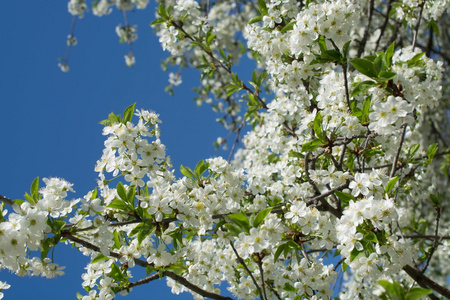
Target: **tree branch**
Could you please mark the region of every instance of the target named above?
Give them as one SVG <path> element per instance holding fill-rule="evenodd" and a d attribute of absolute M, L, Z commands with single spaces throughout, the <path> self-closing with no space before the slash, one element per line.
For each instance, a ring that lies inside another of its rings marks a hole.
<path fill-rule="evenodd" d="M 403 267 L 404 271 L 423 288 L 428 288 L 432 289 L 438 293 L 445 297 L 450 298 L 450 290 L 440 285 L 426 276 L 419 270 L 416 268 L 409 265 L 407 265 Z M 437 297 L 434 299 L 438 299 Z"/>
<path fill-rule="evenodd" d="M 240 256 L 234 246 L 232 242 L 233 241 L 229 241 L 230 245 L 236 256 L 238 261 L 244 268 L 252 280 L 258 291 L 261 300 L 264 300 L 263 295 L 261 288 L 254 277 L 252 273 L 248 268 L 245 262 Z"/>
<path fill-rule="evenodd" d="M 391 172 L 389 178 L 391 178 L 395 175 L 397 162 L 398 162 L 399 157 L 402 147 L 405 135 L 407 125 L 405 122 L 402 126 L 403 128 L 401 134 L 400 142 L 397 150 L 396 155 L 392 164 L 392 167 Z"/>
<path fill-rule="evenodd" d="M 12 202 L 14 201 L 1 195 L 0 196 L 0 201 L 6 204 L 7 205 L 12 206 L 16 203 Z"/>

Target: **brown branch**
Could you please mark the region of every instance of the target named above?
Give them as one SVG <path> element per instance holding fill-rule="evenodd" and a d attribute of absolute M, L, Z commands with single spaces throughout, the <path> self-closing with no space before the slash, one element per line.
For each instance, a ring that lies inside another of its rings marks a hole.
<path fill-rule="evenodd" d="M 426 235 L 405 235 L 402 237 L 407 238 L 415 239 L 418 238 L 422 239 L 439 240 L 446 240 L 450 239 L 450 236 L 444 236 Z"/>
<path fill-rule="evenodd" d="M 416 46 L 417 38 L 420 25 L 422 17 L 423 9 L 424 9 L 425 1 L 422 1 L 421 5 L 420 3 L 420 8 L 419 15 L 416 26 L 414 33 L 412 45 L 412 50 L 413 52 Z"/>
<path fill-rule="evenodd" d="M 426 276 L 418 269 L 409 265 L 403 266 L 403 270 L 414 280 L 423 288 L 428 288 L 432 289 L 438 293 L 445 297 L 450 298 L 450 290 L 447 288 L 440 285 Z M 434 300 L 435 299 L 439 299 L 435 296 Z M 429 296 L 431 298 L 432 298 L 430 294 Z"/>
<path fill-rule="evenodd" d="M 439 244 L 441 240 L 442 239 L 434 239 L 433 245 L 430 252 L 427 260 L 425 265 L 422 270 L 423 273 L 426 273 L 425 272 L 428 267 L 433 255 Z M 437 215 L 436 216 L 436 226 L 434 235 L 437 236 L 438 236 L 439 227 L 441 212 L 441 208 L 442 207 L 438 206 L 436 208 Z"/>
<path fill-rule="evenodd" d="M 396 155 L 392 164 L 392 167 L 391 172 L 389 178 L 391 178 L 395 175 L 397 162 L 398 162 L 399 157 L 403 144 L 406 130 L 407 124 L 405 123 L 401 126 L 403 127 L 402 131 L 399 145 L 397 150 Z"/>
<path fill-rule="evenodd" d="M 240 135 L 242 129 L 245 125 L 245 121 L 244 119 L 241 123 L 241 125 L 237 128 L 236 133 L 236 137 L 231 149 L 230 152 L 229 156 L 227 160 L 228 164 L 230 162 L 235 150 L 236 145 L 239 143 Z"/>
<path fill-rule="evenodd" d="M 257 255 L 257 263 L 260 273 L 261 280 L 261 284 L 263 292 L 264 298 L 266 300 L 268 300 L 267 294 L 265 288 L 264 271 L 263 271 L 261 255 L 258 253 L 254 254 Z"/>
<path fill-rule="evenodd" d="M 0 196 L 0 201 L 10 206 L 12 206 L 16 203 L 12 202 L 14 201 L 1 195 Z"/>
<path fill-rule="evenodd" d="M 359 58 L 364 51 L 369 35 L 370 28 L 373 14 L 374 8 L 374 0 L 370 0 L 369 2 L 368 17 L 368 23 L 365 29 L 363 37 L 359 45 L 358 50 L 357 57 Z"/>
<path fill-rule="evenodd" d="M 167 277 L 171 278 L 180 284 L 184 286 L 190 290 L 204 297 L 212 299 L 223 300 L 233 300 L 233 298 L 221 296 L 221 295 L 209 292 L 195 285 L 190 282 L 185 278 L 171 271 L 165 270 L 164 271 L 156 273 L 152 275 L 142 279 L 135 282 L 130 283 L 127 287 L 125 287 L 121 290 L 117 292 L 119 292 L 123 290 L 148 283 L 163 277 Z"/>
<path fill-rule="evenodd" d="M 379 46 L 382 36 L 383 36 L 389 22 L 389 12 L 391 8 L 391 6 L 392 0 L 389 0 L 389 1 L 388 5 L 387 10 L 384 21 L 381 27 L 381 31 L 376 43 L 375 50 L 376 53 Z"/>
<path fill-rule="evenodd" d="M 221 300 L 232 300 L 232 298 L 226 297 L 213 293 L 204 290 L 197 286 L 193 284 L 183 277 L 172 272 L 172 271 L 165 270 L 162 272 L 162 276 L 166 276 L 171 278 L 183 285 L 194 292 L 204 297 Z M 79 238 L 72 235 L 69 230 L 61 230 L 61 236 L 69 240 L 79 244 L 89 249 L 93 250 L 97 252 L 101 252 L 99 247 Z M 128 287 L 140 285 L 147 283 L 156 279 L 158 279 L 153 276 L 158 275 L 159 278 L 159 273 L 130 284 Z M 155 266 L 146 261 L 138 259 L 134 259 L 135 264 L 145 268 L 149 266 Z M 109 256 L 119 259 L 122 255 L 118 253 L 110 251 Z"/>
<path fill-rule="evenodd" d="M 231 241 L 229 241 L 231 247 L 236 256 L 238 261 L 244 268 L 252 280 L 257 289 L 260 296 L 261 300 L 264 300 L 262 291 L 259 285 L 254 277 L 252 273 L 247 266 L 244 260 L 240 256 Z"/>
<path fill-rule="evenodd" d="M 101 252 L 100 247 L 97 246 L 89 242 L 74 236 L 72 234 L 70 231 L 65 229 L 61 231 L 61 236 L 71 241 L 79 244 L 83 246 L 96 252 L 102 253 Z M 134 259 L 136 265 L 138 265 L 145 268 L 149 266 L 153 266 L 153 264 L 150 264 L 146 261 L 138 259 Z M 115 258 L 120 259 L 123 255 L 120 254 L 116 252 L 110 251 L 108 255 Z"/>
<path fill-rule="evenodd" d="M 128 288 L 133 288 L 133 287 L 149 283 L 150 282 L 155 280 L 160 279 L 160 274 L 158 273 L 156 273 L 152 275 L 139 280 L 135 282 L 131 282 L 127 287 Z M 125 287 L 124 289 L 126 289 Z M 119 290 L 118 292 L 120 292 Z"/>
<path fill-rule="evenodd" d="M 227 73 L 232 74 L 231 68 L 223 64 L 220 60 L 216 58 L 211 50 L 206 48 L 203 44 L 201 44 L 201 48 L 214 62 L 217 66 L 219 66 L 227 72 Z M 258 93 L 254 91 L 244 83 L 241 80 L 242 88 L 250 93 L 255 96 L 255 97 L 264 109 L 267 109 L 268 107 L 258 94 Z M 172 25 L 182 32 L 187 38 L 194 42 L 199 42 L 183 29 L 182 25 L 177 24 L 175 21 L 171 21 L 171 25 Z"/>
<path fill-rule="evenodd" d="M 162 275 L 171 278 L 182 285 L 194 292 L 204 297 L 213 299 L 222 300 L 233 300 L 233 298 L 223 296 L 213 293 L 204 290 L 188 281 L 187 279 L 171 271 L 166 270 L 162 272 Z"/>

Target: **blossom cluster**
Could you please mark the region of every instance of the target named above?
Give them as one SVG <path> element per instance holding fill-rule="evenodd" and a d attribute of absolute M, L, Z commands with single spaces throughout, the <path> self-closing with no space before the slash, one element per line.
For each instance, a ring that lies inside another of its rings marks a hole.
<path fill-rule="evenodd" d="M 82 299 L 113 299 L 116 293 L 127 293 L 142 281 L 132 282 L 137 267 L 145 267 L 149 276 L 143 281 L 165 275 L 173 293 L 190 292 L 196 298 L 219 296 L 224 283 L 233 296 L 244 299 L 330 299 L 334 292 L 332 287 L 342 272 L 346 282 L 339 295 L 341 299 L 386 297 L 379 284 L 381 279 L 393 284 L 401 282 L 404 292 L 412 289 L 417 272 L 424 276 L 426 269 L 443 286 L 450 245 L 444 238 L 450 232 L 441 226 L 450 220 L 441 210 L 448 198 L 448 182 L 432 160 L 445 155 L 446 142 L 439 129 L 446 114 L 443 96 L 448 94 L 443 73 L 446 66 L 435 58 L 441 49 L 418 47 L 424 40 L 418 32 L 421 17 L 433 27 L 448 5 L 448 1 L 394 1 L 390 13 L 382 1 L 330 0 L 309 1 L 277 0 L 251 2 L 218 1 L 210 7 L 194 0 L 161 0 L 153 26 L 163 49 L 170 53 L 165 65 L 192 66 L 202 70 L 198 103 L 210 102 L 225 126 L 239 136 L 246 121 L 254 126 L 241 139 L 242 145 L 228 161 L 221 157 L 202 159 L 193 169 L 181 165 L 182 178 L 177 178 L 161 137 L 159 115 L 130 106 L 120 115 L 110 114 L 104 124 L 105 148 L 94 169 L 100 174 L 97 187 L 78 200 L 65 200 L 72 184 L 57 178 L 44 179 L 45 187 L 38 189 L 36 182 L 26 200 L 13 202 L 14 213 L 2 209 L 0 224 L 0 266 L 21 275 L 30 274 L 51 277 L 63 271 L 45 255 L 62 240 L 73 245 L 90 258 L 82 284 L 87 293 Z M 118 1 L 100 0 L 92 8 L 95 15 L 109 14 L 114 5 L 121 11 L 146 8 L 148 0 Z M 247 50 L 258 66 L 247 85 L 232 68 Z M 127 24 L 115 30 L 124 43 L 136 41 L 136 27 Z M 81 18 L 88 8 L 83 0 L 70 0 L 68 11 Z M 170 89 L 182 83 L 179 71 L 169 75 Z M 132 52 L 125 57 L 128 65 L 134 65 L 134 57 Z M 248 104 L 245 114 L 241 113 L 241 102 Z M 40 249 L 41 258 L 31 255 Z M 398 21 L 405 21 L 406 28 L 400 27 Z M 0 282 L 0 290 L 9 286 Z"/>

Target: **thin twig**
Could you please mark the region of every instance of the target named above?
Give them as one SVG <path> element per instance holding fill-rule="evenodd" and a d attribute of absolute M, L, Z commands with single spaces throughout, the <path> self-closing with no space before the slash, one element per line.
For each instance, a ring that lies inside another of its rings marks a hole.
<path fill-rule="evenodd" d="M 359 45 L 358 50 L 357 57 L 359 58 L 364 51 L 369 35 L 372 18 L 374 9 L 374 0 L 370 0 L 369 2 L 368 15 L 368 23 L 365 29 L 363 37 Z"/>
<path fill-rule="evenodd" d="M 254 277 L 252 273 L 248 268 L 245 262 L 240 256 L 234 246 L 232 242 L 233 241 L 229 241 L 230 245 L 236 256 L 238 261 L 244 268 L 252 280 L 257 289 L 260 296 L 261 300 L 264 300 L 262 291 L 259 285 Z"/>
<path fill-rule="evenodd" d="M 392 167 L 391 172 L 389 178 L 391 178 L 395 175 L 397 162 L 398 162 L 399 157 L 403 144 L 406 130 L 407 124 L 405 123 L 401 126 L 403 127 L 402 131 L 399 145 L 397 150 L 396 155 L 392 164 Z"/>
<path fill-rule="evenodd" d="M 423 273 L 426 273 L 425 272 L 428 267 L 434 253 L 438 246 L 441 241 L 441 239 L 434 239 L 434 242 L 432 247 L 425 265 L 422 270 Z M 438 207 L 436 207 L 437 214 L 436 215 L 436 219 L 435 236 L 438 236 L 439 227 L 441 211 L 441 209 L 438 205 Z"/>
<path fill-rule="evenodd" d="M 236 132 L 236 137 L 231 150 L 229 156 L 227 160 L 228 164 L 230 162 L 235 150 L 236 145 L 239 143 L 240 133 L 242 129 L 245 125 L 245 120 L 243 120 L 241 124 L 237 129 Z"/>
<path fill-rule="evenodd" d="M 449 240 L 450 238 L 450 236 L 444 236 L 426 235 L 406 235 L 403 237 L 407 238 L 416 239 L 416 238 L 421 239 L 438 240 Z"/>
<path fill-rule="evenodd" d="M 420 10 L 416 26 L 414 33 L 412 45 L 412 50 L 413 52 L 416 46 L 417 38 L 420 25 L 422 17 L 423 10 L 424 8 L 425 0 L 420 4 Z"/>
<path fill-rule="evenodd" d="M 255 254 L 258 255 L 257 263 L 260 273 L 261 284 L 263 292 L 264 298 L 266 300 L 268 300 L 267 294 L 265 288 L 264 271 L 262 265 L 262 260 L 259 254 Z"/>

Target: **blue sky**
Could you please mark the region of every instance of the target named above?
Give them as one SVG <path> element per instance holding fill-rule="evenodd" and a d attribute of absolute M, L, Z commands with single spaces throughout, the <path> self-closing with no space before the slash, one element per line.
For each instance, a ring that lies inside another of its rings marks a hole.
<path fill-rule="evenodd" d="M 21 199 L 35 177 L 61 177 L 73 183 L 76 194 L 72 197 L 81 197 L 95 186 L 96 174 L 94 170 L 95 163 L 101 156 L 104 138 L 101 134 L 102 126 L 97 123 L 106 118 L 110 112 L 120 113 L 129 105 L 137 101 L 136 108 L 150 109 L 159 113 L 162 121 L 162 137 L 176 169 L 182 164 L 193 167 L 199 160 L 218 155 L 227 157 L 228 153 L 216 152 L 212 144 L 218 136 L 224 136 L 227 132 L 214 120 L 218 117 L 206 106 L 198 108 L 192 98 L 196 95 L 190 89 L 198 84 L 199 76 L 195 69 L 183 77 L 183 85 L 175 89 L 175 96 L 171 97 L 164 90 L 169 75 L 161 70 L 160 62 L 165 55 L 148 24 L 155 18 L 152 8 L 128 14 L 130 24 L 137 24 L 139 37 L 133 48 L 138 63 L 131 69 L 125 66 L 123 57 L 129 50 L 127 45 L 120 44 L 114 28 L 120 23 L 124 24 L 123 17 L 119 12 L 100 18 L 88 14 L 77 22 L 75 33 L 79 44 L 71 49 L 70 60 L 70 72 L 62 73 L 57 66 L 57 57 L 64 57 L 66 38 L 70 30 L 72 18 L 67 11 L 67 0 L 23 1 L 5 1 L 0 12 L 0 24 L 3 29 L 0 50 L 0 111 L 1 153 L 0 164 L 0 195 L 15 199 Z M 87 259 L 73 249 L 63 246 L 56 249 L 54 256 L 56 262 L 67 267 L 65 276 L 50 280 L 39 278 L 20 278 L 5 271 L 0 271 L 0 281 L 6 281 L 12 285 L 10 289 L 4 291 L 6 299 L 16 300 L 27 299 L 75 299 L 76 292 L 82 290 L 80 277 Z M 187 293 L 182 296 L 171 295 L 163 280 L 135 288 L 130 299 L 169 299 L 193 299 Z"/>

